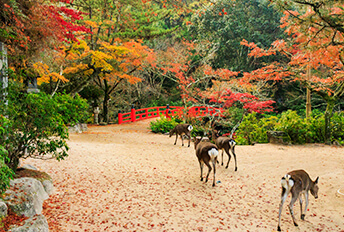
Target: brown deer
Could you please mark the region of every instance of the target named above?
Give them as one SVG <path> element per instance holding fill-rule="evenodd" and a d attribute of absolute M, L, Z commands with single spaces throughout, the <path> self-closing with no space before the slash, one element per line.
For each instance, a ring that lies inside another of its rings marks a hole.
<path fill-rule="evenodd" d="M 208 180 L 209 175 L 212 169 L 212 168 L 210 164 L 211 161 L 214 170 L 213 181 L 212 187 L 213 186 L 214 188 L 215 184 L 216 168 L 216 163 L 218 154 L 218 150 L 216 146 L 212 143 L 207 141 L 202 141 L 202 138 L 194 138 L 194 144 L 196 152 L 196 155 L 198 159 L 200 166 L 201 173 L 200 178 L 201 176 L 201 181 L 203 181 L 203 169 L 204 163 L 208 168 L 208 172 L 205 181 L 206 183 Z"/>
<path fill-rule="evenodd" d="M 309 191 L 317 200 L 318 196 L 318 183 L 319 177 L 317 177 L 315 181 L 312 181 L 307 173 L 303 170 L 295 170 L 286 174 L 281 180 L 282 189 L 281 200 L 279 208 L 279 215 L 278 226 L 277 230 L 281 232 L 280 222 L 283 205 L 289 193 L 291 192 L 292 196 L 289 206 L 289 209 L 295 226 L 299 226 L 298 225 L 294 216 L 293 206 L 297 199 L 299 199 L 301 211 L 301 219 L 304 220 L 308 205 L 308 197 Z M 304 211 L 302 211 L 302 194 L 305 198 L 305 207 Z"/>
<path fill-rule="evenodd" d="M 219 150 L 222 150 L 222 161 L 221 165 L 223 166 L 223 155 L 224 151 L 226 152 L 229 158 L 227 164 L 225 168 L 227 169 L 229 165 L 229 163 L 231 159 L 231 152 L 234 157 L 235 163 L 235 171 L 237 171 L 237 164 L 236 155 L 234 150 L 236 143 L 231 137 L 218 136 L 215 132 L 215 130 L 212 130 L 212 139 L 214 143 L 215 143 Z"/>
<path fill-rule="evenodd" d="M 169 136 L 170 137 L 174 134 L 176 134 L 176 137 L 174 145 L 176 145 L 177 139 L 179 134 L 182 140 L 182 146 L 184 146 L 183 140 L 183 136 L 184 134 L 188 136 L 189 138 L 188 143 L 188 147 L 190 147 L 191 133 L 191 132 L 193 129 L 192 125 L 188 124 L 178 124 L 170 131 Z"/>

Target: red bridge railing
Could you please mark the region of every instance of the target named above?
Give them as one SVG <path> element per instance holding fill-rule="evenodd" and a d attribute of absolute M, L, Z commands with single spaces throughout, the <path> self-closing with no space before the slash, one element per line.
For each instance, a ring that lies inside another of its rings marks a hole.
<path fill-rule="evenodd" d="M 184 107 L 178 106 L 160 106 L 156 107 L 152 107 L 140 109 L 135 109 L 132 106 L 131 112 L 124 113 L 118 112 L 118 124 L 129 122 L 133 122 L 137 121 L 156 117 L 160 117 L 160 114 L 164 115 L 165 117 L 170 118 L 177 115 L 182 115 Z M 187 115 L 194 117 L 203 117 L 208 115 L 211 116 L 217 113 L 221 116 L 223 116 L 224 109 L 220 108 L 211 107 L 203 106 L 195 106 L 187 108 Z"/>

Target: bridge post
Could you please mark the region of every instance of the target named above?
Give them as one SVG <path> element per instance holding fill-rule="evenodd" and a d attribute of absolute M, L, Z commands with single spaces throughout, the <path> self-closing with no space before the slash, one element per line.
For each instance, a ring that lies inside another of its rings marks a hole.
<path fill-rule="evenodd" d="M 158 111 L 156 113 L 158 118 L 160 115 L 160 111 L 158 106 L 156 109 Z M 153 115 L 154 115 L 154 114 L 153 113 Z"/>
<path fill-rule="evenodd" d="M 131 122 L 135 122 L 136 120 L 135 109 L 133 104 L 132 103 L 131 110 Z"/>
<path fill-rule="evenodd" d="M 118 124 L 122 124 L 123 122 L 123 117 L 120 109 L 118 112 Z"/>
<path fill-rule="evenodd" d="M 171 118 L 170 114 L 169 116 L 169 112 L 170 110 L 169 109 L 170 107 L 168 103 L 166 107 L 166 113 L 165 111 L 166 117 L 167 118 Z"/>

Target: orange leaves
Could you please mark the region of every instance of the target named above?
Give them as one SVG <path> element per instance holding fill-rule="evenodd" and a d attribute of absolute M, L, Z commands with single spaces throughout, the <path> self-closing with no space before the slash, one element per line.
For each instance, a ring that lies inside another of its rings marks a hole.
<path fill-rule="evenodd" d="M 210 66 L 206 65 L 204 69 L 204 74 L 210 76 L 215 76 L 223 80 L 227 80 L 231 78 L 235 77 L 240 73 L 238 72 L 234 72 L 227 69 L 221 69 L 213 70 Z"/>
<path fill-rule="evenodd" d="M 88 76 L 92 74 L 96 71 L 100 74 L 97 75 L 100 79 L 104 79 L 110 82 L 116 82 L 121 79 L 127 80 L 131 85 L 141 81 L 141 79 L 129 73 L 133 70 L 139 70 L 144 65 L 155 65 L 155 56 L 152 50 L 142 44 L 142 41 L 130 41 L 124 42 L 117 38 L 114 42 L 114 44 L 104 42 L 100 42 L 97 50 L 92 50 L 85 41 L 81 40 L 80 43 L 75 43 L 69 51 L 67 56 L 71 63 L 64 71 L 66 73 L 77 73 L 81 71 Z"/>
<path fill-rule="evenodd" d="M 330 14 L 331 15 L 343 15 L 343 9 L 338 7 L 334 7 L 330 10 L 332 10 Z"/>
<path fill-rule="evenodd" d="M 60 80 L 63 82 L 68 82 L 68 79 L 67 79 L 63 76 L 55 72 L 50 72 L 49 68 L 47 65 L 40 62 L 36 62 L 38 63 L 34 63 L 33 65 L 35 72 L 37 72 L 39 76 L 38 80 L 37 78 L 38 84 L 44 83 L 42 82 L 47 83 L 51 81 L 51 80 L 57 82 L 55 81 Z"/>

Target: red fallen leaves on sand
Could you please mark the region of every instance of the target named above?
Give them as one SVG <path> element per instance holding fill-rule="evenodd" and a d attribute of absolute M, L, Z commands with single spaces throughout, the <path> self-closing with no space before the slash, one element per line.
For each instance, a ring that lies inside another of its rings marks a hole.
<path fill-rule="evenodd" d="M 19 216 L 13 212 L 9 207 L 8 209 L 8 215 L 0 222 L 3 224 L 3 228 L 0 228 L 0 232 L 3 232 L 8 231 L 9 227 L 13 225 L 20 226 L 22 226 L 23 225 L 25 220 L 29 218 L 25 216 Z"/>

